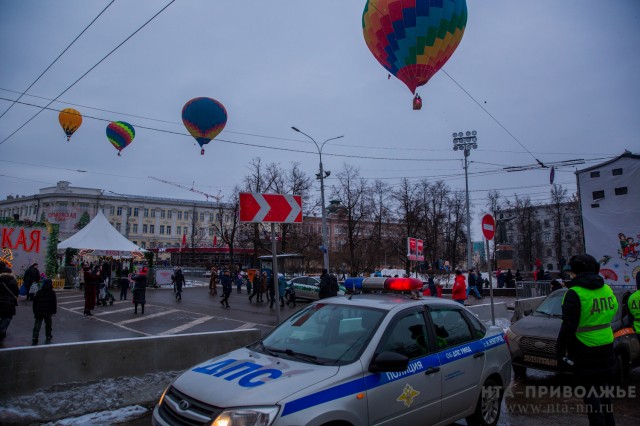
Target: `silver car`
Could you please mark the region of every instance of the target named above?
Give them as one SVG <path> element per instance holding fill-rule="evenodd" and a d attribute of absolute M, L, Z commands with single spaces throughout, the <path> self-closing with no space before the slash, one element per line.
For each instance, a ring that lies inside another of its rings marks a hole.
<path fill-rule="evenodd" d="M 495 425 L 498 421 L 503 393 L 511 378 L 511 362 L 503 330 L 485 325 L 460 304 L 445 299 L 417 298 L 409 294 L 356 294 L 349 297 L 328 298 L 305 306 L 288 318 L 263 339 L 253 344 L 202 363 L 179 376 L 167 389 L 154 410 L 153 421 L 155 425 L 285 425 L 447 425 L 465 417 L 469 425 Z"/>

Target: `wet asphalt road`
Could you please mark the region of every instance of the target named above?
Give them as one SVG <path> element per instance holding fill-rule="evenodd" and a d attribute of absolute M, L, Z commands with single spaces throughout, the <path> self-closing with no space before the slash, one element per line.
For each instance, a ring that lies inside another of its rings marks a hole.
<path fill-rule="evenodd" d="M 75 290 L 58 291 L 58 312 L 53 321 L 53 343 L 61 343 L 115 339 L 154 335 L 164 335 L 249 328 L 257 328 L 266 334 L 277 322 L 276 309 L 270 309 L 267 303 L 249 303 L 246 291 L 239 294 L 234 291 L 229 302 L 232 308 L 226 309 L 219 304 L 219 296 L 210 295 L 207 287 L 189 287 L 184 291 L 182 301 L 175 300 L 172 289 L 148 289 L 145 314 L 134 314 L 132 301 L 119 301 L 119 289 L 112 290 L 116 300 L 113 306 L 99 306 L 93 311 L 94 317 L 83 317 L 84 302 L 82 292 Z M 551 397 L 540 394 L 547 388 L 571 384 L 571 377 L 533 370 L 529 370 L 526 378 L 513 379 L 504 399 L 499 425 L 588 425 L 587 416 L 581 411 L 583 406 L 580 398 Z M 0 345 L 0 349 L 31 345 L 33 318 L 30 302 L 21 301 L 6 338 Z M 636 396 L 614 399 L 614 412 L 617 425 L 639 425 L 640 409 L 637 396 L 640 392 L 640 369 L 635 369 L 624 389 L 634 391 Z M 292 307 L 285 307 L 280 316 L 284 319 L 296 310 Z M 128 424 L 151 424 L 149 415 Z M 44 324 L 40 338 L 42 343 L 44 336 Z"/>

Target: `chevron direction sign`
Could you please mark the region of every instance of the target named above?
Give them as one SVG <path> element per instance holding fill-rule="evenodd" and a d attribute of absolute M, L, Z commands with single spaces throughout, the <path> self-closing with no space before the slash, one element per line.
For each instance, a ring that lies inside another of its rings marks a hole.
<path fill-rule="evenodd" d="M 240 207 L 240 222 L 267 223 L 302 223 L 302 196 L 277 194 L 239 193 Z"/>

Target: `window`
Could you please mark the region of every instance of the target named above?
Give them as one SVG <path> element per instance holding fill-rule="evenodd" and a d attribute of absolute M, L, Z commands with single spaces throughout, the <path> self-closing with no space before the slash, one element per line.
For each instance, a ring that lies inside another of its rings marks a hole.
<path fill-rule="evenodd" d="M 172 210 L 168 210 L 167 213 L 167 218 L 170 219 L 172 218 Z"/>
<path fill-rule="evenodd" d="M 182 235 L 182 228 L 181 226 L 177 226 L 177 232 L 176 230 L 177 235 Z"/>
<path fill-rule="evenodd" d="M 212 222 L 213 220 L 213 213 L 209 213 L 209 222 Z"/>
<path fill-rule="evenodd" d="M 549 228 L 550 226 L 550 220 L 548 219 L 544 219 L 544 226 L 545 228 Z"/>
<path fill-rule="evenodd" d="M 215 215 L 215 220 L 219 222 L 220 220 L 220 214 L 218 211 Z"/>
<path fill-rule="evenodd" d="M 435 330 L 434 331 L 437 343 L 440 349 L 447 347 L 455 346 L 475 339 L 471 332 L 469 326 L 463 317 L 460 311 L 450 308 L 432 309 L 431 314 Z"/>
<path fill-rule="evenodd" d="M 159 233 L 162 235 L 164 235 L 165 231 L 165 227 L 164 225 L 160 225 Z"/>
<path fill-rule="evenodd" d="M 112 217 L 115 213 L 115 206 L 110 206 L 109 209 L 109 213 Z"/>
<path fill-rule="evenodd" d="M 388 327 L 377 351 L 377 353 L 388 351 L 407 356 L 411 359 L 422 356 L 433 351 L 428 349 L 428 335 L 422 311 L 415 311 L 408 314 L 404 313 L 399 314 L 392 325 Z"/>
<path fill-rule="evenodd" d="M 155 209 L 152 209 L 150 213 L 151 213 L 151 217 L 154 218 L 156 217 L 156 213 Z"/>
<path fill-rule="evenodd" d="M 122 216 L 122 207 L 117 207 L 117 216 Z"/>
<path fill-rule="evenodd" d="M 133 224 L 132 228 L 132 232 L 134 233 L 138 233 L 138 224 Z"/>
<path fill-rule="evenodd" d="M 615 195 L 626 195 L 627 193 L 627 187 L 618 187 L 620 188 L 615 188 Z"/>
<path fill-rule="evenodd" d="M 149 215 L 149 210 L 148 208 L 144 208 L 143 213 L 143 217 L 148 217 Z"/>
<path fill-rule="evenodd" d="M 160 210 L 160 217 L 161 219 L 165 219 L 166 215 L 166 211 L 164 210 Z"/>
<path fill-rule="evenodd" d="M 143 224 L 143 228 L 142 226 L 143 232 L 144 234 L 148 233 L 148 226 L 147 224 Z"/>
<path fill-rule="evenodd" d="M 138 217 L 139 213 L 139 208 L 134 208 L 133 211 L 133 215 L 134 217 Z"/>
<path fill-rule="evenodd" d="M 622 168 L 612 169 L 612 175 L 615 176 L 619 176 L 623 174 L 623 170 Z"/>
<path fill-rule="evenodd" d="M 177 211 L 177 218 L 178 220 L 182 220 L 182 211 Z"/>
<path fill-rule="evenodd" d="M 202 223 L 204 220 L 205 216 L 203 212 L 201 212 L 199 216 L 199 219 Z"/>
<path fill-rule="evenodd" d="M 171 235 L 171 226 L 167 226 L 166 229 L 166 233 L 169 235 Z"/>
<path fill-rule="evenodd" d="M 155 225 L 149 225 L 149 233 L 151 234 L 155 234 Z"/>
<path fill-rule="evenodd" d="M 144 241 L 142 241 L 140 245 L 141 248 L 146 248 L 146 242 Z"/>
<path fill-rule="evenodd" d="M 128 207 L 127 208 L 127 216 L 131 216 L 132 214 L 132 208 Z"/>
<path fill-rule="evenodd" d="M 590 177 L 592 178 L 596 178 L 600 177 L 600 172 L 598 171 L 594 171 L 590 173 Z"/>
<path fill-rule="evenodd" d="M 604 190 L 599 190 L 597 191 L 593 191 L 592 194 L 592 198 L 594 201 L 599 200 L 605 198 L 605 194 Z"/>
<path fill-rule="evenodd" d="M 119 232 L 121 231 L 121 225 L 120 223 L 116 223 L 115 225 L 115 229 Z"/>
<path fill-rule="evenodd" d="M 189 213 L 190 212 L 186 211 L 184 213 L 184 220 L 189 220 Z"/>

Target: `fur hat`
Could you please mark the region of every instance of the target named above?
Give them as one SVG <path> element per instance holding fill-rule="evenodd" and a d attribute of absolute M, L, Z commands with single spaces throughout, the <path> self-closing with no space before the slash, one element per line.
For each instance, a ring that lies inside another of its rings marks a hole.
<path fill-rule="evenodd" d="M 570 260 L 569 264 L 573 273 L 578 274 L 585 272 L 592 273 L 598 273 L 600 269 L 600 265 L 598 261 L 592 256 L 588 254 L 584 253 L 585 254 L 574 255 Z"/>

